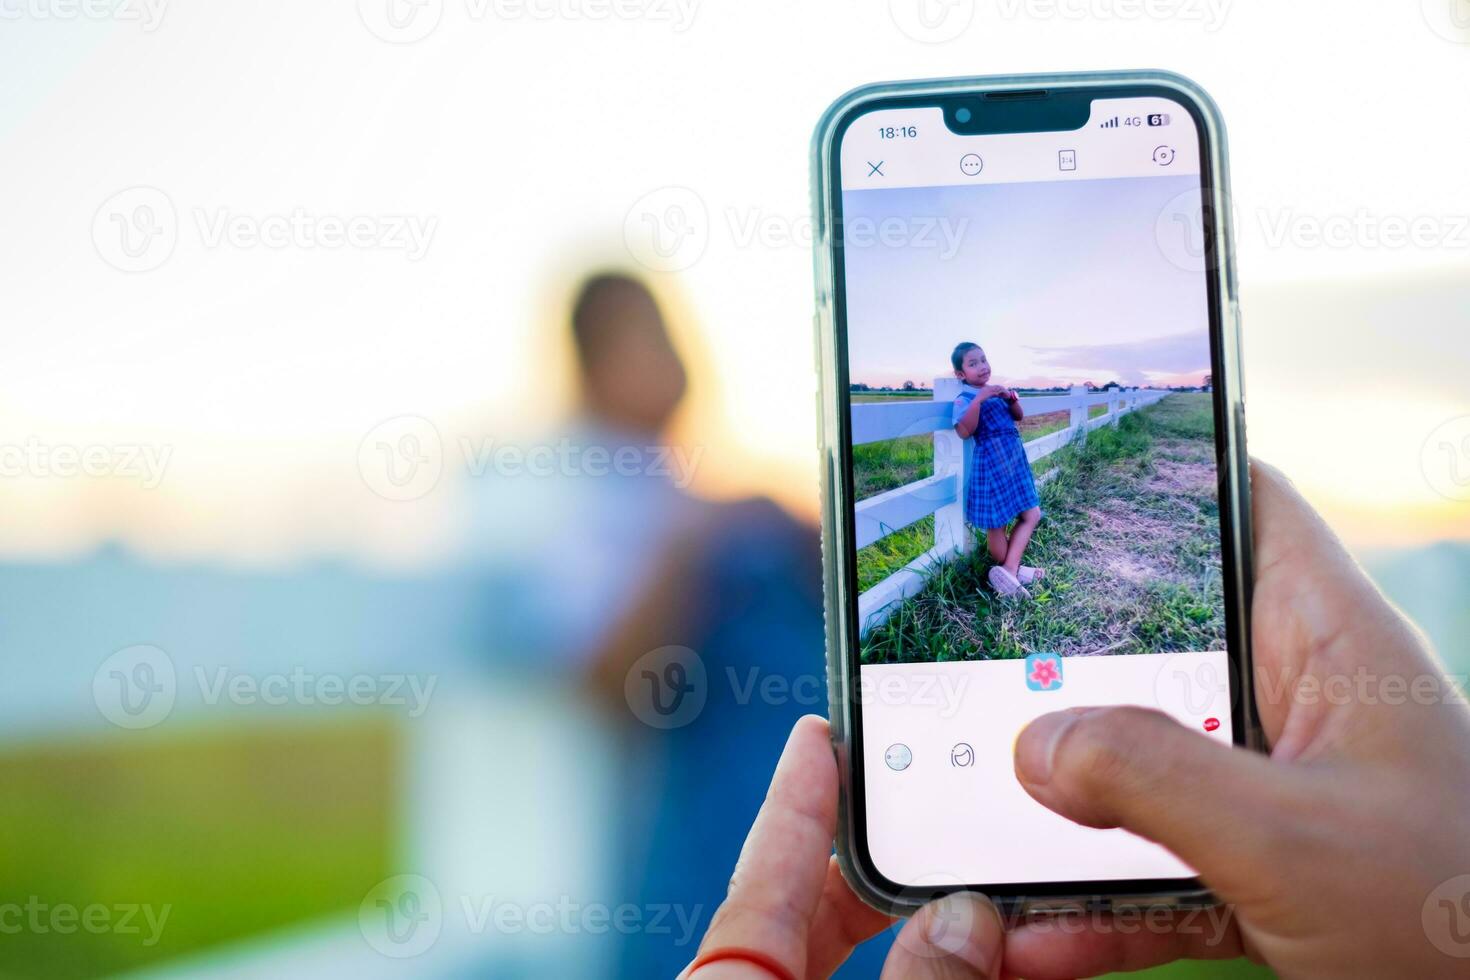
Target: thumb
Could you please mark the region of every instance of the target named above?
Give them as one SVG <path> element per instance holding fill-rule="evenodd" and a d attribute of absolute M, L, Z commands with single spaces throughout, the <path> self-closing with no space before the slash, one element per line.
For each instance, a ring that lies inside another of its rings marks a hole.
<path fill-rule="evenodd" d="M 1121 827 L 1166 847 L 1195 870 L 1222 897 L 1235 902 L 1267 871 L 1276 875 L 1291 847 L 1288 839 L 1301 796 L 1288 771 L 1253 752 L 1224 745 L 1184 727 L 1161 712 L 1136 707 L 1075 708 L 1042 716 L 1023 730 L 1015 746 L 1015 771 L 1024 789 L 1043 806 L 1078 823 L 1095 828 Z"/>
<path fill-rule="evenodd" d="M 953 893 L 926 904 L 905 923 L 890 951 L 882 971 L 882 978 L 982 978 L 986 980 L 999 980 L 1004 947 L 1005 929 L 995 907 L 983 896 L 971 893 Z"/>

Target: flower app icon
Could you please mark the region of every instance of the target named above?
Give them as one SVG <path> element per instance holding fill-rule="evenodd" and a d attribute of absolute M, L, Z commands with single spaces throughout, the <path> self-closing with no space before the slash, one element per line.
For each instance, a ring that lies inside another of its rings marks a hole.
<path fill-rule="evenodd" d="M 1030 691 L 1052 691 L 1061 689 L 1063 681 L 1061 656 L 1053 653 L 1038 653 L 1027 656 L 1025 663 L 1026 684 Z"/>

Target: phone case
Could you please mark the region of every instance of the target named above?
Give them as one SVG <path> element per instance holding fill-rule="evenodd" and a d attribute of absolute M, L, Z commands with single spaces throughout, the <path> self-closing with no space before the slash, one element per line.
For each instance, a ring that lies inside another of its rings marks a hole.
<path fill-rule="evenodd" d="M 898 96 L 951 95 L 965 92 L 1096 87 L 1143 84 L 1163 87 L 1197 107 L 1208 138 L 1207 154 L 1213 183 L 1207 190 L 1216 217 L 1213 246 L 1216 260 L 1206 274 L 1215 277 L 1220 298 L 1221 350 L 1228 468 L 1221 472 L 1222 502 L 1231 509 L 1237 596 L 1226 617 L 1234 617 L 1242 647 L 1233 663 L 1241 678 L 1252 678 L 1250 645 L 1251 537 L 1248 458 L 1246 451 L 1239 308 L 1237 304 L 1225 128 L 1217 107 L 1205 91 L 1187 78 L 1166 71 L 1133 71 L 990 76 L 871 84 L 852 90 L 835 101 L 819 120 L 812 142 L 812 172 L 816 309 L 815 335 L 821 443 L 822 523 L 826 641 L 830 720 L 841 785 L 837 848 L 838 861 L 851 887 L 867 903 L 890 914 L 909 915 L 944 888 L 893 893 L 869 878 L 854 856 L 855 818 L 852 746 L 855 694 L 850 685 L 846 659 L 856 655 L 846 610 L 858 597 L 848 595 L 842 568 L 846 546 L 844 516 L 848 506 L 838 468 L 842 465 L 832 243 L 833 221 L 830 162 L 838 121 L 866 102 Z M 1211 906 L 1218 902 L 1206 889 L 1193 891 L 1098 895 L 1076 895 L 997 900 L 1003 914 L 1016 915 L 1086 909 Z M 1260 751 L 1264 746 L 1251 684 L 1237 683 L 1232 695 L 1238 697 L 1244 745 Z"/>

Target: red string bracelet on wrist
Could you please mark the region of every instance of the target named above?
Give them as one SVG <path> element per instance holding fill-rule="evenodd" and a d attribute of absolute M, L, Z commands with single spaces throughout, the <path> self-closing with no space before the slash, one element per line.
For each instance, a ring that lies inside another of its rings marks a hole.
<path fill-rule="evenodd" d="M 796 980 L 795 976 L 771 956 L 755 950 L 737 947 L 723 947 L 699 955 L 691 965 L 689 976 L 693 980 L 699 969 L 714 962 L 733 960 L 744 961 L 759 967 L 780 980 Z"/>

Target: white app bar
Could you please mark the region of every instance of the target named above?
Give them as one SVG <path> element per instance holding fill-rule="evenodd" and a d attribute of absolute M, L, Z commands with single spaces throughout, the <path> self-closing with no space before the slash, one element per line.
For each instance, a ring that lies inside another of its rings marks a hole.
<path fill-rule="evenodd" d="M 1022 729 L 1041 714 L 1083 705 L 1134 704 L 1163 710 L 1185 726 L 1227 745 L 1232 741 L 1228 654 L 1224 651 L 1063 657 L 1048 691 L 1027 684 L 1027 661 L 1013 660 L 861 666 L 861 676 L 868 693 L 862 701 L 863 753 L 869 850 L 877 870 L 902 885 L 935 884 L 940 873 L 951 883 L 1015 883 L 1192 877 L 1194 870 L 1163 848 L 1124 831 L 1086 828 L 1047 810 L 1026 793 L 1014 775 L 1013 748 Z"/>
<path fill-rule="evenodd" d="M 977 184 L 1185 175 L 1200 174 L 1198 133 L 1192 118 L 1184 107 L 1166 98 L 1095 99 L 1089 121 L 1074 131 L 971 136 L 952 133 L 938 107 L 880 110 L 859 117 L 846 129 L 841 150 L 841 185 L 844 191 Z"/>

